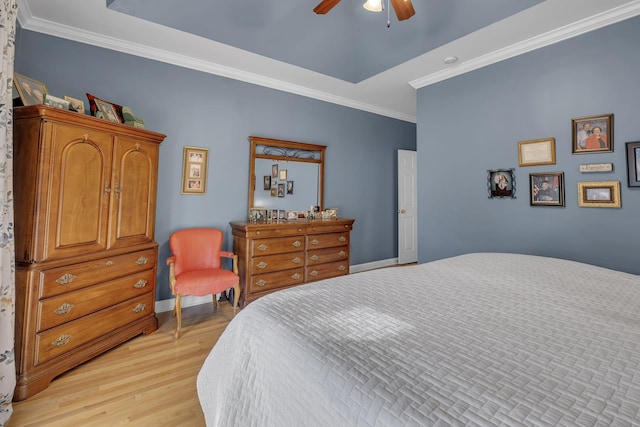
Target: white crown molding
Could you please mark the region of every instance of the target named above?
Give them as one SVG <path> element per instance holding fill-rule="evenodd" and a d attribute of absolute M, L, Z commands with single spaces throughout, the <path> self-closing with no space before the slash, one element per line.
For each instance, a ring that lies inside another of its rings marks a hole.
<path fill-rule="evenodd" d="M 496 63 L 573 37 L 631 18 L 640 14 L 640 0 L 638 0 L 591 17 L 532 38 L 458 64 L 454 67 L 442 70 L 408 82 L 414 89 L 418 89 Z"/>
<path fill-rule="evenodd" d="M 70 40 L 174 65 L 265 87 L 323 101 L 409 122 L 416 122 L 415 116 L 388 109 L 287 82 L 219 64 L 175 53 L 80 29 L 34 17 L 30 12 L 27 2 L 22 1 L 20 5 L 18 16 L 18 21 L 23 29 Z M 26 9 L 21 13 L 22 8 Z"/>

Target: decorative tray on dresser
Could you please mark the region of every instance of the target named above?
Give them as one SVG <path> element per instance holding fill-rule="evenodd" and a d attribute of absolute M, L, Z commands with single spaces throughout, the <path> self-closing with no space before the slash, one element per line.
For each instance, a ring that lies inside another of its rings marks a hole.
<path fill-rule="evenodd" d="M 238 257 L 241 293 L 239 303 L 243 307 L 258 298 L 276 290 L 324 279 L 348 274 L 350 263 L 350 234 L 355 219 L 340 219 L 302 220 L 287 222 L 231 222 L 234 252 Z"/>
<path fill-rule="evenodd" d="M 14 172 L 15 196 L 16 286 L 16 357 L 17 379 L 14 400 L 23 400 L 46 388 L 54 377 L 139 334 L 157 330 L 157 319 L 154 311 L 157 250 L 154 234 L 159 146 L 165 135 L 43 105 L 18 108 L 14 109 Z"/>

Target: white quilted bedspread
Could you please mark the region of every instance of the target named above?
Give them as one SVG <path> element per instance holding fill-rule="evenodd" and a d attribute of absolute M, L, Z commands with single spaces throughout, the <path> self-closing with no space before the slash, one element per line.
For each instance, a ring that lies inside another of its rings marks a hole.
<path fill-rule="evenodd" d="M 240 312 L 229 325 L 206 360 L 197 378 L 198 393 L 208 426 L 267 426 L 282 427 L 313 426 L 632 426 L 640 425 L 640 276 L 559 259 L 511 254 L 470 254 L 419 265 L 364 272 L 284 290 L 259 299 Z"/>

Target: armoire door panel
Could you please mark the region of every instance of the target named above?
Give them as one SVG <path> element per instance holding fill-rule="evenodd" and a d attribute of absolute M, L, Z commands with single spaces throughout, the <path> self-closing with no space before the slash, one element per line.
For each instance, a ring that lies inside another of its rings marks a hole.
<path fill-rule="evenodd" d="M 76 127 L 57 124 L 47 124 L 52 126 L 51 132 L 52 150 L 52 171 L 49 192 L 51 196 L 50 211 L 47 216 L 50 220 L 43 223 L 46 238 L 44 259 L 51 259 L 72 256 L 94 251 L 104 250 L 107 246 L 107 218 L 109 205 L 111 152 L 112 139 L 109 134 L 94 131 L 90 132 Z"/>
<path fill-rule="evenodd" d="M 114 189 L 109 247 L 111 248 L 153 241 L 155 218 L 155 209 L 158 145 L 134 139 L 118 137 L 116 143 L 114 162 Z"/>

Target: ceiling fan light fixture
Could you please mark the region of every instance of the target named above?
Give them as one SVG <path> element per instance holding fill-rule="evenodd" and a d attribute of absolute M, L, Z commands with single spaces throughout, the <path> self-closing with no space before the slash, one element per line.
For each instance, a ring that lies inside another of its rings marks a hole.
<path fill-rule="evenodd" d="M 381 12 L 383 9 L 382 4 L 382 0 L 367 0 L 364 4 L 363 6 L 366 10 L 374 12 Z"/>

